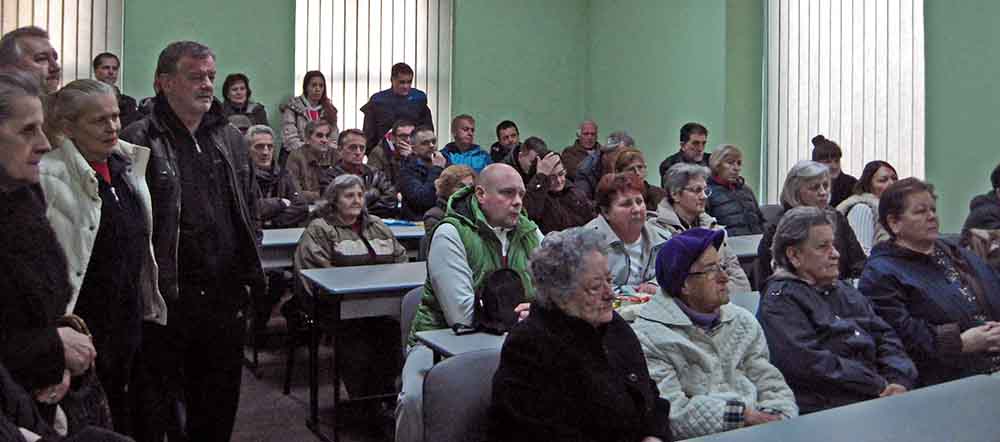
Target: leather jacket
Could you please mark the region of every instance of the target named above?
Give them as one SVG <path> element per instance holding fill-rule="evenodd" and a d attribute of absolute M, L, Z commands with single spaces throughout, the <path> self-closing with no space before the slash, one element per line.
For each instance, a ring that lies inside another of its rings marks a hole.
<path fill-rule="evenodd" d="M 177 258 L 179 245 L 181 204 L 181 186 L 173 135 L 160 113 L 154 111 L 129 127 L 121 134 L 121 138 L 132 143 L 147 146 L 151 149 L 146 176 L 153 205 L 153 245 L 156 261 L 159 265 L 159 284 L 163 297 L 170 301 L 177 300 L 179 287 Z M 216 99 L 206 115 L 215 114 L 212 119 L 204 118 L 202 124 L 208 124 L 213 147 L 217 149 L 229 167 L 228 184 L 234 190 L 233 199 L 238 205 L 240 234 L 246 233 L 245 240 L 252 242 L 243 250 L 252 250 L 252 256 L 243 256 L 246 270 L 234 275 L 220 277 L 247 285 L 252 285 L 264 279 L 260 264 L 259 246 L 262 235 L 257 226 L 257 203 L 255 193 L 255 175 L 249 158 L 248 147 L 241 133 L 223 117 L 221 105 Z M 166 99 L 159 95 L 155 106 L 167 105 Z"/>

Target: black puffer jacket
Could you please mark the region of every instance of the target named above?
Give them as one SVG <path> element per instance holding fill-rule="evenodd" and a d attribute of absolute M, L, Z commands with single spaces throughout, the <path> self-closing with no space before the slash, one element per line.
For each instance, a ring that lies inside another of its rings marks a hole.
<path fill-rule="evenodd" d="M 179 227 L 181 211 L 181 184 L 172 131 L 165 122 L 161 106 L 169 110 L 166 98 L 161 94 L 155 98 L 153 112 L 130 126 L 121 134 L 121 139 L 142 146 L 148 146 L 151 150 L 146 176 L 148 181 L 153 210 L 153 243 L 155 258 L 159 268 L 159 285 L 162 295 L 169 300 L 175 300 L 179 297 L 178 284 L 178 269 Z M 240 257 L 241 263 L 239 272 L 227 279 L 241 284 L 253 286 L 263 280 L 258 247 L 261 235 L 258 225 L 255 194 L 256 178 L 249 157 L 247 144 L 241 133 L 223 117 L 221 103 L 214 100 L 208 113 L 203 117 L 202 130 L 208 130 L 214 146 L 225 160 L 228 167 L 228 185 L 233 191 L 233 197 L 239 212 L 237 237 L 246 242 L 239 248 L 247 253 Z"/>
<path fill-rule="evenodd" d="M 741 177 L 740 182 L 727 185 L 722 183 L 714 177 L 710 177 L 707 184 L 713 191 L 706 204 L 706 212 L 715 218 L 717 222 L 725 227 L 730 236 L 738 236 L 764 233 L 764 218 L 752 189 L 745 185 Z"/>
<path fill-rule="evenodd" d="M 659 397 L 658 388 L 650 377 L 639 341 L 629 325 L 615 312 L 612 321 L 597 328 L 580 319 L 569 316 L 557 309 L 550 309 L 534 304 L 528 318 L 517 324 L 509 334 L 504 344 L 498 369 L 493 378 L 491 417 L 491 440 L 498 442 L 518 441 L 637 442 L 648 436 L 654 436 L 666 441 L 673 440 L 669 423 L 669 402 Z"/>

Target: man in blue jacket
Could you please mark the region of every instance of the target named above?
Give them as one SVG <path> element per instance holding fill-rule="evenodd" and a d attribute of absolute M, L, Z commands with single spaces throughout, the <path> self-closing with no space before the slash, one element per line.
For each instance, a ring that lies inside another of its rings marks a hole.
<path fill-rule="evenodd" d="M 488 165 L 492 163 L 490 155 L 478 145 L 474 143 L 475 133 L 475 119 L 469 115 L 464 114 L 454 117 L 451 126 L 453 140 L 440 151 L 451 164 L 470 166 L 478 175 Z"/>
<path fill-rule="evenodd" d="M 414 130 L 412 141 L 413 154 L 403 159 L 400 169 L 399 189 L 402 196 L 402 218 L 413 220 L 421 220 L 426 212 L 435 205 L 437 200 L 435 182 L 448 164 L 447 160 L 437 149 L 437 137 L 431 127 L 423 126 Z"/>
<path fill-rule="evenodd" d="M 407 63 L 396 63 L 391 69 L 391 88 L 379 92 L 371 96 L 369 102 L 359 109 L 365 114 L 363 125 L 363 130 L 366 140 L 366 152 L 370 150 L 381 142 L 397 120 L 410 120 L 418 126 L 428 126 L 433 128 L 433 121 L 426 94 L 422 91 L 412 87 L 414 75 L 413 69 Z"/>

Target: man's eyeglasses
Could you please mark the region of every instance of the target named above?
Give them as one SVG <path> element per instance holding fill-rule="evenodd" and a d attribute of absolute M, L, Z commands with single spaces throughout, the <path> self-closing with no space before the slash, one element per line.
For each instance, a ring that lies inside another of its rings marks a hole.
<path fill-rule="evenodd" d="M 365 148 L 365 144 L 353 144 L 342 147 L 346 150 L 357 152 L 364 152 Z"/>

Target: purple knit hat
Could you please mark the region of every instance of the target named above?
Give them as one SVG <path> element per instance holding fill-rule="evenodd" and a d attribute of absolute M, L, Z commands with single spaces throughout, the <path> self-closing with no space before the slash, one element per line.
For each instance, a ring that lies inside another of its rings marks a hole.
<path fill-rule="evenodd" d="M 671 296 L 678 296 L 684 282 L 689 274 L 691 265 L 699 258 L 710 245 L 714 245 L 718 249 L 722 246 L 726 233 L 722 230 L 714 230 L 702 228 L 692 228 L 672 237 L 660 250 L 657 256 L 655 267 L 656 273 L 656 279 L 662 290 Z"/>

